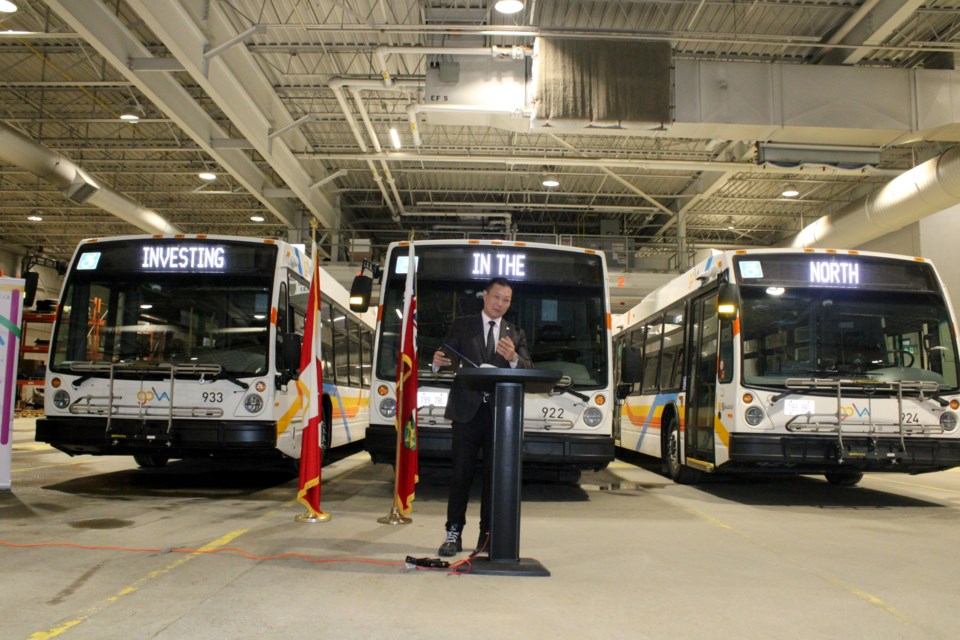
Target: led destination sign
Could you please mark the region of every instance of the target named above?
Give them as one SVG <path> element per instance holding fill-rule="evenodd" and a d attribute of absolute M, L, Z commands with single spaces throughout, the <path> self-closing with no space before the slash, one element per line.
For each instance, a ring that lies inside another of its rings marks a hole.
<path fill-rule="evenodd" d="M 813 284 L 834 285 L 844 285 L 855 286 L 860 284 L 859 271 L 860 263 L 852 262 L 830 261 L 810 261 L 809 282 Z"/>
<path fill-rule="evenodd" d="M 243 274 L 259 275 L 273 272 L 277 256 L 277 247 L 273 244 L 218 240 L 198 241 L 179 239 L 151 239 L 147 240 L 130 240 L 102 241 L 84 246 L 76 259 L 76 271 L 92 277 L 104 273 L 151 273 L 192 274 L 215 276 L 222 274 L 238 275 Z"/>
<path fill-rule="evenodd" d="M 169 270 L 173 271 L 190 270 L 218 271 L 226 269 L 226 250 L 224 246 L 210 245 L 162 245 L 158 246 L 142 246 L 142 260 L 140 268 L 150 270 Z"/>
<path fill-rule="evenodd" d="M 454 279 L 485 281 L 495 277 L 502 277 L 517 282 L 531 281 L 540 284 L 568 284 L 574 286 L 604 286 L 600 256 L 588 253 L 544 251 L 533 247 L 479 246 L 438 246 L 422 245 L 416 247 L 417 269 L 418 278 L 426 280 L 437 279 L 447 280 Z M 407 247 L 401 247 L 394 253 L 392 274 L 399 276 L 406 273 L 408 266 Z"/>
<path fill-rule="evenodd" d="M 929 264 L 923 262 L 870 256 L 831 256 L 803 254 L 756 254 L 735 257 L 736 273 L 740 284 L 785 287 L 792 286 L 911 290 L 916 291 L 938 291 L 939 287 Z"/>

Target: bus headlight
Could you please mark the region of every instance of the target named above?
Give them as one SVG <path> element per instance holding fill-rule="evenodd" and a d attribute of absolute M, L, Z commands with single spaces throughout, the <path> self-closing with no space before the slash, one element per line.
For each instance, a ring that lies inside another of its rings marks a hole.
<path fill-rule="evenodd" d="M 595 407 L 590 407 L 584 411 L 583 418 L 584 421 L 588 426 L 593 427 L 599 425 L 602 419 L 602 412 Z"/>
<path fill-rule="evenodd" d="M 380 413 L 384 416 L 389 418 L 394 416 L 396 413 L 396 402 L 394 398 L 385 398 L 380 402 L 379 407 Z"/>
<path fill-rule="evenodd" d="M 56 408 L 63 410 L 69 406 L 70 402 L 70 397 L 68 392 L 63 389 L 59 389 L 54 395 L 53 402 Z"/>
<path fill-rule="evenodd" d="M 745 411 L 745 419 L 748 425 L 753 426 L 759 425 L 765 417 L 764 412 L 760 407 L 752 406 Z"/>
<path fill-rule="evenodd" d="M 942 428 L 946 431 L 951 431 L 956 429 L 958 423 L 957 414 L 950 412 L 944 412 L 941 416 L 939 421 Z"/>
<path fill-rule="evenodd" d="M 261 411 L 263 406 L 263 399 L 258 395 L 252 394 L 245 397 L 244 402 L 244 406 L 247 411 L 254 414 Z"/>

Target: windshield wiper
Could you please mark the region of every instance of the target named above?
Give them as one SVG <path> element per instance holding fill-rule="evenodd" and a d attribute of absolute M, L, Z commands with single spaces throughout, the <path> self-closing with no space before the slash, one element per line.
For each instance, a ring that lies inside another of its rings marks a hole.
<path fill-rule="evenodd" d="M 585 402 L 589 401 L 590 397 L 587 395 L 581 393 L 570 388 L 573 384 L 572 379 L 568 376 L 562 376 L 553 389 L 558 389 L 564 393 L 568 393 L 580 399 Z"/>
<path fill-rule="evenodd" d="M 249 389 L 249 384 L 242 381 L 235 375 L 226 371 L 227 370 L 222 370 L 213 376 L 214 379 L 223 379 L 231 382 L 239 386 L 245 390 Z M 201 382 L 203 378 L 201 375 Z"/>

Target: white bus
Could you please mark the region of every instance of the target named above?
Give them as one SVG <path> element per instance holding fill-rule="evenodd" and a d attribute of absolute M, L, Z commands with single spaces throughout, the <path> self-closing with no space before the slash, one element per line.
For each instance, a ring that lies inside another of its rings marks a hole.
<path fill-rule="evenodd" d="M 503 276 L 513 284 L 513 302 L 506 317 L 524 330 L 534 367 L 563 371 L 563 386 L 551 394 L 526 394 L 524 410 L 524 465 L 528 468 L 557 470 L 561 477 L 578 477 L 581 470 L 604 468 L 614 457 L 612 429 L 613 390 L 610 315 L 605 256 L 601 252 L 553 245 L 499 241 L 433 240 L 414 242 L 417 265 L 417 312 L 419 368 L 418 452 L 421 465 L 449 465 L 451 442 L 450 424 L 443 415 L 452 379 L 450 373 L 434 373 L 431 369 L 432 355 L 440 346 L 453 319 L 462 315 L 479 313 L 482 308 L 482 289 L 491 278 Z M 403 294 L 409 259 L 407 242 L 389 246 L 383 271 L 373 376 L 373 404 L 365 445 L 375 462 L 394 462 L 395 452 L 395 380 Z"/>
<path fill-rule="evenodd" d="M 854 251 L 783 249 L 716 252 L 646 298 L 630 312 L 616 338 L 619 447 L 661 458 L 663 470 L 679 482 L 695 481 L 704 473 L 729 471 L 822 474 L 835 485 L 855 485 L 866 471 L 923 473 L 960 465 L 960 450 L 957 327 L 950 302 L 933 265 L 925 259 Z"/>
<path fill-rule="evenodd" d="M 45 384 L 44 417 L 37 422 L 35 438 L 69 454 L 132 455 L 141 467 L 163 466 L 170 458 L 283 455 L 299 460 L 300 418 L 284 420 L 284 413 L 294 400 L 312 264 L 301 246 L 274 240 L 198 235 L 194 236 L 130 236 L 84 240 L 78 246 L 65 279 L 51 340 Z M 323 399 L 326 430 L 320 437 L 327 448 L 362 439 L 368 416 L 373 314 L 358 315 L 350 311 L 347 291 L 321 268 L 322 311 Z"/>

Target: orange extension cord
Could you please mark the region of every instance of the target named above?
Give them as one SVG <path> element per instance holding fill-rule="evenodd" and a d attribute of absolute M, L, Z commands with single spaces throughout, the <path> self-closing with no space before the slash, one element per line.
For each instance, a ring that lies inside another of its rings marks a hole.
<path fill-rule="evenodd" d="M 79 549 L 86 550 L 104 550 L 137 553 L 164 553 L 203 554 L 229 553 L 236 554 L 251 560 L 264 561 L 294 558 L 316 564 L 351 563 L 361 563 L 385 566 L 404 567 L 408 563 L 395 561 L 383 561 L 366 558 L 319 558 L 304 554 L 296 553 L 287 553 L 272 555 L 256 555 L 234 547 L 225 547 L 207 550 L 183 548 L 124 547 L 116 546 L 84 545 L 75 543 L 57 542 L 27 543 L 16 543 L 4 541 L 0 541 L 0 546 L 15 548 L 42 548 L 46 547 Z M 452 572 L 458 575 L 469 572 L 471 556 L 463 560 L 452 564 L 448 568 L 413 567 L 420 570 Z M 464 565 L 468 566 L 466 571 L 457 570 Z"/>

